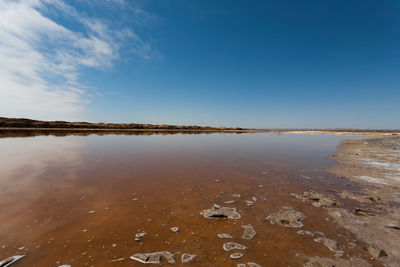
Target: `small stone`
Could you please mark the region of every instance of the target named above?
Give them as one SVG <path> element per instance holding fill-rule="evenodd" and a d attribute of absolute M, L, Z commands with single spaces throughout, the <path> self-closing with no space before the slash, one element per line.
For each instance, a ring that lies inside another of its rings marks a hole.
<path fill-rule="evenodd" d="M 226 201 L 223 203 L 228 204 L 232 204 L 236 202 L 235 200 L 229 200 L 231 201 Z"/>
<path fill-rule="evenodd" d="M 241 217 L 239 213 L 237 212 L 235 208 L 226 207 L 222 207 L 218 205 L 214 204 L 213 208 L 201 211 L 200 214 L 206 218 L 211 219 L 240 219 Z"/>
<path fill-rule="evenodd" d="M 315 233 L 310 232 L 312 231 L 299 230 L 298 232 L 297 230 L 297 234 L 303 235 L 314 236 Z"/>
<path fill-rule="evenodd" d="M 169 229 L 172 229 L 170 230 L 176 233 L 179 231 L 179 227 L 173 227 Z"/>
<path fill-rule="evenodd" d="M 359 208 L 355 208 L 353 212 L 354 212 L 355 215 L 362 216 L 374 216 L 376 215 L 372 213 L 367 210 Z"/>
<path fill-rule="evenodd" d="M 130 259 L 146 264 L 159 264 L 163 261 L 165 260 L 169 263 L 175 263 L 174 254 L 168 251 L 160 251 L 162 252 L 142 253 L 137 253 L 131 256 Z"/>
<path fill-rule="evenodd" d="M 186 263 L 191 261 L 197 256 L 192 254 L 187 253 L 183 253 L 185 254 L 182 254 L 181 259 L 182 263 Z"/>
<path fill-rule="evenodd" d="M 337 241 L 326 238 L 317 238 L 313 240 L 316 242 L 318 242 L 324 244 L 328 249 L 335 253 L 335 256 L 339 257 L 343 256 L 344 252 L 342 247 Z"/>
<path fill-rule="evenodd" d="M 257 201 L 257 197 L 255 196 L 253 196 L 252 199 L 255 203 Z"/>
<path fill-rule="evenodd" d="M 252 201 L 247 200 L 245 201 L 247 205 L 247 206 L 251 206 L 255 203 Z"/>
<path fill-rule="evenodd" d="M 305 233 L 305 231 L 304 230 L 300 230 L 296 232 L 297 234 L 304 235 Z"/>
<path fill-rule="evenodd" d="M 395 224 L 391 223 L 390 224 L 386 224 L 385 227 L 390 228 L 396 230 L 400 230 L 400 225 Z"/>
<path fill-rule="evenodd" d="M 369 245 L 368 250 L 369 252 L 374 258 L 378 260 L 384 258 L 388 256 L 386 252 L 382 249 L 381 249 L 378 247 L 374 245 Z"/>
<path fill-rule="evenodd" d="M 18 261 L 26 255 L 14 255 L 16 256 L 12 256 L 5 259 L 1 261 L 0 262 L 0 266 L 5 266 L 3 267 L 9 266 L 14 263 Z"/>
<path fill-rule="evenodd" d="M 250 267 L 260 267 L 262 266 L 258 264 L 253 262 L 247 262 L 247 266 Z"/>
<path fill-rule="evenodd" d="M 256 235 L 256 231 L 254 229 L 251 225 L 243 225 L 241 226 L 244 230 L 242 237 L 244 239 L 250 240 L 251 239 Z"/>
<path fill-rule="evenodd" d="M 231 235 L 224 233 L 220 233 L 222 234 L 217 234 L 217 236 L 221 239 L 230 239 L 233 237 Z"/>
<path fill-rule="evenodd" d="M 119 258 L 111 260 L 108 262 L 117 262 L 125 260 L 125 258 Z"/>
<path fill-rule="evenodd" d="M 241 194 L 232 194 L 233 197 L 240 198 L 241 196 Z"/>
<path fill-rule="evenodd" d="M 308 202 L 312 204 L 313 206 L 318 207 L 335 207 L 340 206 L 340 203 L 330 196 L 325 196 L 316 192 L 312 190 L 303 193 L 303 195 L 291 194 L 294 196 L 299 199 L 303 200 L 304 202 Z"/>
<path fill-rule="evenodd" d="M 248 249 L 247 248 L 247 247 L 243 245 L 239 244 L 235 242 L 228 242 L 223 244 L 223 248 L 225 251 L 229 251 L 237 249 L 242 250 Z"/>
<path fill-rule="evenodd" d="M 235 259 L 239 259 L 243 257 L 245 255 L 243 253 L 235 252 L 237 253 L 232 253 L 230 256 L 230 258 Z"/>
<path fill-rule="evenodd" d="M 148 233 L 144 232 L 140 232 L 142 233 L 137 233 L 135 236 L 135 241 L 140 241 L 142 237 L 143 237 Z"/>
<path fill-rule="evenodd" d="M 298 228 L 303 227 L 303 225 L 302 221 L 307 218 L 304 214 L 289 207 L 286 207 L 276 213 L 272 213 L 270 214 L 265 218 L 272 224 L 279 224 L 285 227 Z"/>

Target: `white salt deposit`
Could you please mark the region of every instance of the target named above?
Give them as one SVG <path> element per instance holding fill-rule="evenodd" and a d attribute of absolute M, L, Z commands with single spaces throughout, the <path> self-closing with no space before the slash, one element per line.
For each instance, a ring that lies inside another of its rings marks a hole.
<path fill-rule="evenodd" d="M 356 177 L 368 182 L 382 184 L 388 184 L 387 182 L 381 179 L 376 178 L 368 176 L 356 176 Z"/>

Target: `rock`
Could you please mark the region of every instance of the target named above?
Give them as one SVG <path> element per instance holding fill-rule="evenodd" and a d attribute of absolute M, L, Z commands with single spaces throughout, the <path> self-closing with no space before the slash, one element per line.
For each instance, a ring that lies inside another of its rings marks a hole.
<path fill-rule="evenodd" d="M 71 267 L 71 265 L 59 265 L 61 266 L 57 266 L 60 267 Z M 0 264 L 0 266 L 1 266 L 1 265 Z"/>
<path fill-rule="evenodd" d="M 257 201 L 257 197 L 255 196 L 253 196 L 252 199 L 255 203 Z"/>
<path fill-rule="evenodd" d="M 236 202 L 235 200 L 229 200 L 231 201 L 226 201 L 223 203 L 228 204 L 232 204 Z"/>
<path fill-rule="evenodd" d="M 304 267 L 333 267 L 331 266 L 340 267 L 372 267 L 372 265 L 360 258 L 355 257 L 351 257 L 349 260 L 339 259 L 341 258 L 335 259 L 324 258 L 318 257 L 313 257 L 308 259 L 310 260 L 304 264 Z"/>
<path fill-rule="evenodd" d="M 384 260 L 386 266 L 397 266 L 400 261 L 400 243 L 398 237 L 398 230 L 392 230 L 385 227 L 389 222 L 399 220 L 400 216 L 400 208 L 394 208 L 385 214 L 378 214 L 375 216 L 356 216 L 354 213 L 344 209 L 339 209 L 331 210 L 329 213 L 338 225 L 355 234 L 358 239 L 361 240 L 367 244 L 374 244 L 378 246 L 378 251 L 369 250 L 369 253 L 379 257 L 380 250 L 383 250 L 387 256 L 380 257 L 380 260 Z"/>
<path fill-rule="evenodd" d="M 160 251 L 162 252 L 144 253 L 137 253 L 129 257 L 133 260 L 138 261 L 145 264 L 159 264 L 163 261 L 165 260 L 169 263 L 175 263 L 174 254 L 171 253 L 167 251 Z"/>
<path fill-rule="evenodd" d="M 269 214 L 266 218 L 271 224 L 275 224 L 276 223 L 281 225 L 285 227 L 298 228 L 303 227 L 303 225 L 302 221 L 307 218 L 304 214 L 289 207 L 286 207 L 276 213 L 273 213 Z"/>
<path fill-rule="evenodd" d="M 230 256 L 230 258 L 235 259 L 239 259 L 243 257 L 245 255 L 243 253 L 235 252 L 237 253 L 232 253 Z"/>
<path fill-rule="evenodd" d="M 376 215 L 372 213 L 367 210 L 359 208 L 355 208 L 353 212 L 354 212 L 355 215 L 362 216 L 374 216 Z"/>
<path fill-rule="evenodd" d="M 244 263 L 237 264 L 237 267 L 247 267 L 245 266 L 250 267 L 260 267 L 262 266 L 253 262 L 247 262 L 247 265 Z"/>
<path fill-rule="evenodd" d="M 251 206 L 255 203 L 252 201 L 247 200 L 245 201 L 247 205 L 247 206 Z"/>
<path fill-rule="evenodd" d="M 335 253 L 335 256 L 339 257 L 343 256 L 344 252 L 342 246 L 336 241 L 331 239 L 325 238 L 317 238 L 313 240 L 316 242 L 318 242 L 324 244 L 328 249 Z"/>
<path fill-rule="evenodd" d="M 233 197 L 240 198 L 241 196 L 241 194 L 232 194 Z"/>
<path fill-rule="evenodd" d="M 144 232 L 140 232 L 142 233 L 137 233 L 135 236 L 135 241 L 140 241 L 142 237 L 143 237 L 148 233 Z"/>
<path fill-rule="evenodd" d="M 375 245 L 369 245 L 368 250 L 369 252 L 375 259 L 380 260 L 388 256 L 386 252 L 382 249 L 381 249 Z"/>
<path fill-rule="evenodd" d="M 108 262 L 117 262 L 125 260 L 125 258 L 119 258 L 111 260 Z"/>
<path fill-rule="evenodd" d="M 241 217 L 239 213 L 237 212 L 235 208 L 226 207 L 222 207 L 218 205 L 214 204 L 213 208 L 201 211 L 200 214 L 206 218 L 211 219 L 240 219 Z"/>
<path fill-rule="evenodd" d="M 243 250 L 247 249 L 247 247 L 243 245 L 239 244 L 235 242 L 228 242 L 223 244 L 223 248 L 225 251 L 229 251 L 237 249 L 239 250 Z"/>
<path fill-rule="evenodd" d="M 247 262 L 247 266 L 250 267 L 260 267 L 262 266 L 258 264 L 253 262 Z"/>
<path fill-rule="evenodd" d="M 241 226 L 244 230 L 242 237 L 244 239 L 250 240 L 251 239 L 256 235 L 256 232 L 252 226 L 248 225 L 243 225 Z"/>
<path fill-rule="evenodd" d="M 170 230 L 176 233 L 179 231 L 179 227 L 173 227 L 169 229 L 172 229 Z"/>
<path fill-rule="evenodd" d="M 340 205 L 340 203 L 330 196 L 325 196 L 316 192 L 312 190 L 303 193 L 303 195 L 291 194 L 293 195 L 297 198 L 310 203 L 314 206 L 317 207 L 335 207 Z"/>
<path fill-rule="evenodd" d="M 314 233 L 310 231 L 304 230 L 301 230 L 297 231 L 297 234 L 303 235 L 314 236 Z"/>
<path fill-rule="evenodd" d="M 304 230 L 300 230 L 296 232 L 297 234 L 304 235 L 305 233 L 305 231 Z"/>
<path fill-rule="evenodd" d="M 182 263 L 187 263 L 193 260 L 196 256 L 196 255 L 191 254 L 187 253 L 183 253 L 185 254 L 182 254 L 181 259 Z"/>
<path fill-rule="evenodd" d="M 400 230 L 400 225 L 395 224 L 391 223 L 387 224 L 383 226 L 389 228 L 396 230 Z"/>
<path fill-rule="evenodd" d="M 14 255 L 16 256 L 12 256 L 5 259 L 0 262 L 0 266 L 2 267 L 6 267 L 11 265 L 18 261 L 26 255 Z"/>
<path fill-rule="evenodd" d="M 369 204 L 372 203 L 381 202 L 381 198 L 380 197 L 369 194 L 365 194 L 361 195 L 351 193 L 347 191 L 344 191 L 340 193 L 340 197 L 342 198 L 346 198 L 357 201 L 361 203 L 365 203 Z"/>
<path fill-rule="evenodd" d="M 233 237 L 230 235 L 225 233 L 221 233 L 216 235 L 221 239 L 230 239 Z"/>

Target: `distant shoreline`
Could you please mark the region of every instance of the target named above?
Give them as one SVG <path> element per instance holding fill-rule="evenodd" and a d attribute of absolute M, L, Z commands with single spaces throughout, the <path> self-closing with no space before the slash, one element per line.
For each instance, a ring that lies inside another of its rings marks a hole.
<path fill-rule="evenodd" d="M 281 132 L 281 134 L 289 133 L 296 134 L 326 134 L 345 135 L 400 135 L 400 130 L 365 130 L 361 129 L 343 130 L 325 129 L 313 130 L 298 130 L 292 129 L 294 130 L 273 130 L 273 132 Z"/>
<path fill-rule="evenodd" d="M 278 134 L 285 134 L 289 133 L 296 134 L 326 134 L 349 135 L 396 135 L 400 134 L 400 129 L 396 130 L 357 129 L 256 129 L 254 128 L 228 127 L 192 126 L 170 125 L 166 125 L 127 123 L 101 123 L 79 122 L 55 121 L 44 121 L 21 118 L 8 118 L 0 117 L 0 130 L 8 131 L 13 130 L 24 131 L 30 131 L 34 130 L 39 131 L 58 131 L 107 132 L 113 131 L 120 132 L 194 132 L 198 133 L 205 132 L 227 132 L 253 133 L 260 132 L 272 132 Z"/>
<path fill-rule="evenodd" d="M 161 129 L 157 128 L 153 129 L 151 128 L 147 129 L 137 128 L 99 128 L 49 128 L 19 127 L 0 127 L 0 130 L 16 130 L 27 131 L 31 130 L 44 131 L 106 131 L 129 131 L 136 132 L 134 131 L 143 132 L 169 132 L 167 131 L 176 132 L 268 132 L 271 130 L 244 129 L 229 129 L 225 130 L 221 129 L 184 129 L 186 128 L 180 129 Z"/>
<path fill-rule="evenodd" d="M 54 131 L 134 131 L 165 132 L 171 131 L 172 132 L 239 132 L 272 132 L 278 134 L 289 134 L 287 133 L 296 134 L 328 134 L 349 135 L 353 134 L 364 135 L 388 135 L 392 134 L 396 135 L 400 135 L 400 130 L 332 130 L 327 130 L 323 129 L 317 130 L 299 130 L 295 129 L 291 130 L 269 129 L 265 129 L 237 128 L 239 129 L 231 128 L 226 129 L 214 128 L 210 128 L 202 127 L 197 129 L 185 128 L 117 128 L 78 128 L 69 127 L 65 128 L 53 127 L 44 128 L 38 127 L 1 127 L 0 125 L 0 130 L 23 130 Z"/>
<path fill-rule="evenodd" d="M 44 129 L 48 130 L 53 129 L 59 129 L 66 130 L 75 129 L 82 130 L 80 129 L 89 130 L 152 130 L 150 131 L 159 130 L 163 131 L 168 130 L 185 131 L 189 130 L 198 131 L 231 131 L 254 130 L 252 129 L 236 127 L 237 128 L 229 127 L 221 127 L 199 126 L 169 125 L 161 124 L 163 125 L 131 123 L 101 123 L 79 122 L 55 121 L 44 121 L 21 118 L 10 118 L 0 117 L 0 129 Z"/>

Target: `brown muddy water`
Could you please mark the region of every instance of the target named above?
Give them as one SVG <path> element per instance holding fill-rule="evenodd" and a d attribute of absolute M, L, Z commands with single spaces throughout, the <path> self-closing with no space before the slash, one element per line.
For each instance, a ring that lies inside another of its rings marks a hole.
<path fill-rule="evenodd" d="M 302 194 L 305 190 L 313 189 L 321 193 L 331 193 L 344 188 L 348 190 L 357 189 L 355 185 L 324 171 L 335 163 L 329 159 L 339 142 L 350 136 L 257 133 L 245 134 L 185 134 L 163 135 L 123 135 L 53 136 L 5 137 L 0 139 L 0 260 L 13 255 L 25 255 L 15 266 L 57 266 L 65 264 L 73 266 L 146 266 L 129 258 L 133 254 L 167 250 L 175 254 L 176 266 L 235 266 L 240 263 L 254 262 L 262 266 L 302 266 L 310 256 L 334 258 L 334 253 L 310 237 L 296 233 L 300 230 L 319 231 L 343 244 L 346 248 L 344 258 L 351 256 L 365 257 L 365 251 L 346 245 L 349 241 L 357 243 L 352 235 L 334 224 L 325 210 L 305 203 L 289 194 L 293 193 Z M 269 223 L 265 217 L 287 206 L 292 207 L 306 215 L 303 228 L 288 228 Z M 201 210 L 211 208 L 214 203 L 227 207 L 235 207 L 241 216 L 240 220 L 207 219 L 200 215 Z M 247 250 L 226 252 L 222 247 L 229 240 L 246 246 Z M 257 233 L 251 240 L 242 239 L 243 225 L 252 225 Z M 184 264 L 180 262 L 183 252 L 197 255 L 191 262 Z M 241 252 L 245 255 L 240 259 L 230 259 L 231 252 Z M 221 239 L 216 236 L 220 233 L 230 234 L 233 239 Z M 148 233 L 139 241 L 135 241 L 135 235 L 141 232 Z M 254 196 L 257 200 L 251 206 L 247 204 Z M 171 231 L 170 227 L 179 227 L 178 233 Z M 233 204 L 223 203 L 235 199 Z"/>

